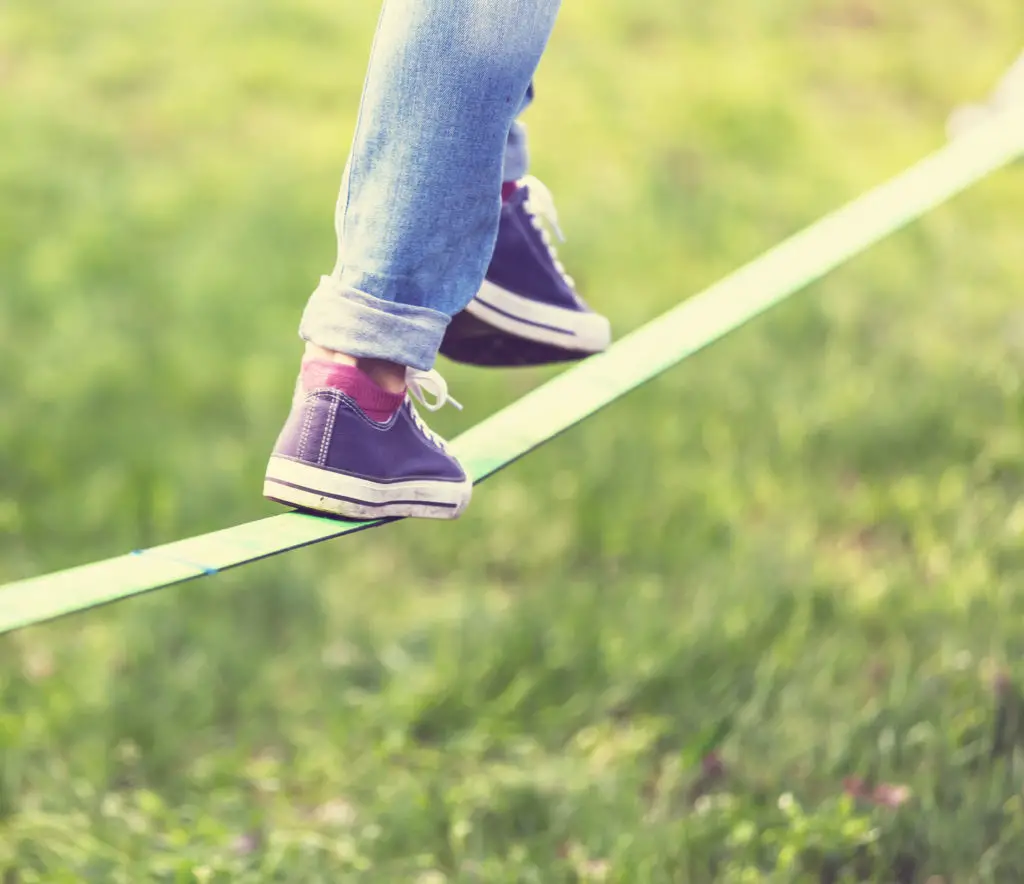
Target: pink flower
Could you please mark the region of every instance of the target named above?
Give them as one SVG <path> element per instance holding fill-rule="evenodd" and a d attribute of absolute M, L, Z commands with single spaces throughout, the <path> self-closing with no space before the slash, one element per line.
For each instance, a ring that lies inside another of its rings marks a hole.
<path fill-rule="evenodd" d="M 843 791 L 854 798 L 868 802 L 877 806 L 896 808 L 907 802 L 912 794 L 909 786 L 885 783 L 879 784 L 870 789 L 860 777 L 848 777 L 843 780 Z"/>

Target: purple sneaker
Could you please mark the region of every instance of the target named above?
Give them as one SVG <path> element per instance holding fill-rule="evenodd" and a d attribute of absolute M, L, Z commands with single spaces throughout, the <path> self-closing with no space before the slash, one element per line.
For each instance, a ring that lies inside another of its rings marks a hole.
<path fill-rule="evenodd" d="M 531 175 L 518 181 L 515 192 L 503 202 L 495 250 L 483 286 L 464 311 L 453 318 L 439 351 L 453 361 L 486 366 L 524 366 L 577 360 L 606 349 L 611 339 L 609 319 L 591 310 L 575 290 L 575 284 L 560 262 L 544 222 L 548 222 L 561 240 L 553 200 L 547 188 Z"/>
<path fill-rule="evenodd" d="M 455 457 L 448 452 L 444 441 L 425 426 L 412 403 L 413 395 L 431 412 L 448 403 L 462 407 L 447 395 L 447 386 L 436 372 L 408 371 L 408 394 L 386 422 L 373 421 L 352 397 L 335 387 L 299 382 L 290 414 L 278 439 L 267 468 L 263 496 L 294 507 L 353 520 L 405 517 L 455 519 L 464 511 L 471 497 L 472 483 Z M 425 391 L 437 397 L 432 405 L 426 401 Z"/>

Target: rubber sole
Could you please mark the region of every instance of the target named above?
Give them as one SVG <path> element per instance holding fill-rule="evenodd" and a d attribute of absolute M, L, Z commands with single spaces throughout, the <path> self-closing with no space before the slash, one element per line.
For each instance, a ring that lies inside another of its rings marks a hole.
<path fill-rule="evenodd" d="M 449 520 L 458 518 L 469 504 L 472 494 L 472 482 L 467 477 L 464 481 L 416 480 L 380 483 L 272 455 L 268 465 L 263 492 L 264 496 L 279 503 L 336 517 L 360 521 L 387 518 L 425 518 Z"/>
<path fill-rule="evenodd" d="M 502 331 L 463 311 L 454 316 L 446 330 L 439 352 L 451 361 L 477 367 L 508 368 L 542 366 L 578 362 L 595 354 L 574 351 L 561 347 L 530 340 Z"/>
<path fill-rule="evenodd" d="M 467 313 L 495 328 L 524 339 L 588 355 L 606 350 L 611 342 L 611 328 L 607 318 L 594 312 L 571 310 L 537 302 L 513 293 L 485 280 L 478 294 L 465 308 Z"/>

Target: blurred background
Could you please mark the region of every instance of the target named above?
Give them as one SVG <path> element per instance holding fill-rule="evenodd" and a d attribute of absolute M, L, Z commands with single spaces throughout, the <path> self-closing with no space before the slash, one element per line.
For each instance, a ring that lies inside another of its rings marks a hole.
<path fill-rule="evenodd" d="M 1024 643 L 1024 439 L 1021 418 L 1024 169 L 1003 171 L 487 482 L 459 524 L 402 523 L 0 638 L 0 865 L 3 882 L 477 882 L 1018 881 L 1024 870 L 1019 680 Z M 325 0 L 263 1 L 9 0 L 0 7 L 0 583 L 280 512 L 260 497 L 264 465 L 287 408 L 301 350 L 296 327 L 307 296 L 334 261 L 333 211 L 379 5 Z M 943 143 L 946 117 L 957 104 L 982 100 L 1024 44 L 1024 6 L 1015 0 L 722 0 L 715 2 L 589 0 L 565 5 L 527 114 L 535 173 L 554 190 L 567 240 L 560 253 L 586 296 L 622 336 Z M 436 429 L 453 436 L 543 382 L 553 371 L 491 372 L 438 364 L 466 411 L 439 413 Z"/>

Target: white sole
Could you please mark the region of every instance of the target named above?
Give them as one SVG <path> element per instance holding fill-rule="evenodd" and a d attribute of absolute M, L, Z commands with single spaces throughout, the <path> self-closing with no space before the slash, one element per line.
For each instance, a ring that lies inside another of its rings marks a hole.
<path fill-rule="evenodd" d="M 450 520 L 458 518 L 466 508 L 471 498 L 473 485 L 468 478 L 463 482 L 417 480 L 388 483 L 378 483 L 291 460 L 287 458 L 272 456 L 268 465 L 263 492 L 265 497 L 286 504 L 353 520 L 371 520 L 385 518 L 426 518 Z"/>
<path fill-rule="evenodd" d="M 465 308 L 467 313 L 500 330 L 530 340 L 584 353 L 596 353 L 607 349 L 611 342 L 611 329 L 608 319 L 596 313 L 569 310 L 539 303 L 513 293 L 485 280 L 478 294 Z"/>

